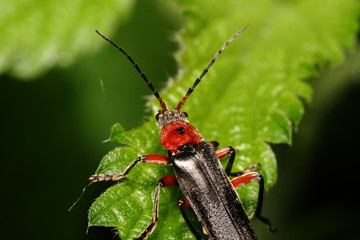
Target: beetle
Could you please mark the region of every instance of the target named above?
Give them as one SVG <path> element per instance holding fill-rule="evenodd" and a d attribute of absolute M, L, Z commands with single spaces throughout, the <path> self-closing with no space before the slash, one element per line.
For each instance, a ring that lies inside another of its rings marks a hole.
<path fill-rule="evenodd" d="M 141 76 L 157 99 L 162 109 L 156 115 L 157 124 L 160 129 L 160 142 L 168 152 L 168 156 L 156 154 L 142 155 L 132 162 L 120 173 L 102 174 L 93 175 L 88 179 L 93 183 L 98 181 L 121 180 L 138 162 L 162 165 L 172 165 L 176 176 L 164 176 L 156 184 L 152 217 L 152 221 L 140 235 L 137 239 L 145 239 L 155 229 L 158 218 L 159 195 L 161 188 L 178 184 L 185 196 L 179 199 L 177 203 L 184 218 L 190 229 L 197 239 L 201 238 L 200 234 L 193 227 L 184 209 L 192 209 L 203 225 L 203 231 L 211 240 L 224 239 L 239 239 L 250 240 L 257 239 L 256 235 L 248 218 L 235 188 L 254 181 L 258 181 L 260 185 L 259 190 L 257 207 L 254 216 L 266 224 L 271 231 L 275 231 L 268 219 L 261 216 L 261 211 L 264 188 L 264 181 L 262 175 L 255 171 L 258 165 L 253 165 L 241 172 L 231 173 L 232 166 L 235 158 L 235 150 L 232 146 L 217 149 L 218 143 L 214 141 L 206 141 L 195 127 L 189 123 L 187 113 L 180 110 L 190 95 L 228 44 L 244 31 L 249 26 L 245 26 L 231 37 L 216 53 L 207 66 L 186 93 L 175 109 L 168 109 L 158 92 L 129 54 L 121 47 L 95 29 L 96 33 L 115 47 L 125 55 Z M 230 156 L 225 171 L 222 167 L 220 159 Z M 231 181 L 228 176 L 233 177 Z"/>

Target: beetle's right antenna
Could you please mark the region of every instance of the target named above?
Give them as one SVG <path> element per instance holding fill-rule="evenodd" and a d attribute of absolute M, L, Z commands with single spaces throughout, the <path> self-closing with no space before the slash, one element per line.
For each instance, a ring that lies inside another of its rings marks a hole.
<path fill-rule="evenodd" d="M 240 30 L 232 36 L 229 40 L 225 42 L 221 48 L 217 51 L 215 55 L 211 60 L 208 65 L 203 71 L 200 76 L 196 79 L 192 87 L 190 88 L 189 89 L 183 98 L 178 104 L 177 109 L 178 111 L 182 107 L 189 96 L 193 91 L 195 87 L 199 84 L 201 80 L 205 75 L 216 60 L 222 52 L 227 46 L 231 41 L 232 41 L 245 30 L 246 30 L 249 25 L 247 25 L 242 29 Z"/>
<path fill-rule="evenodd" d="M 124 49 L 119 46 L 114 42 L 102 34 L 95 28 L 95 32 L 115 47 L 125 55 L 135 68 L 141 76 L 152 91 L 155 96 L 158 100 L 164 112 L 166 109 L 166 105 L 163 101 L 158 92 L 153 86 L 152 84 L 147 78 L 144 73 L 133 59 Z"/>

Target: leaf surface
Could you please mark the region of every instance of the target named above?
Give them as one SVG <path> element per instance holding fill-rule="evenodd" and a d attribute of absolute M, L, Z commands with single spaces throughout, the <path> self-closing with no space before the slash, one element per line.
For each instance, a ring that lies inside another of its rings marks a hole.
<path fill-rule="evenodd" d="M 4 72 L 9 72 L 16 77 L 22 79 L 32 79 L 44 72 L 55 66 L 65 67 L 70 65 L 79 55 L 91 52 L 97 49 L 100 44 L 96 36 L 88 38 L 88 32 L 93 31 L 93 28 L 101 26 L 104 31 L 108 31 L 115 28 L 115 25 L 125 21 L 130 14 L 134 1 L 127 0 L 111 1 L 107 1 L 106 4 L 102 1 L 96 0 L 90 2 L 85 0 L 68 0 L 62 1 L 30 0 L 28 1 L 18 0 L 12 1 L 0 1 L 0 27 L 2 35 L 0 42 L 0 74 Z"/>

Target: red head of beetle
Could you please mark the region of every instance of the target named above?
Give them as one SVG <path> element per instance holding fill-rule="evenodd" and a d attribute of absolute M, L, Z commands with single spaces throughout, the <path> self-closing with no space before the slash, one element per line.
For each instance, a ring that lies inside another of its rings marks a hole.
<path fill-rule="evenodd" d="M 166 109 L 166 110 L 159 112 L 156 116 L 158 126 L 161 128 L 160 137 L 161 144 L 165 147 L 164 148 L 172 152 L 173 153 L 177 153 L 178 147 L 188 143 L 192 143 L 195 144 L 203 140 L 201 134 L 188 122 L 187 118 L 187 114 L 176 109 Z"/>

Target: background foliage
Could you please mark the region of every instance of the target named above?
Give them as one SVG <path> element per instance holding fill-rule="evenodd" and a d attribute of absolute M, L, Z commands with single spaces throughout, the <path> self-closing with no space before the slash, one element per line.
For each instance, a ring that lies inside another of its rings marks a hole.
<path fill-rule="evenodd" d="M 100 3 L 65 2 L 60 6 L 54 2 L 29 2 L 25 5 L 19 1 L 1 1 L 0 26 L 4 33 L 0 46 L 0 69 L 5 73 L 1 78 L 3 149 L 4 178 L 12 181 L 2 181 L 4 213 L 6 224 L 3 234 L 15 239 L 28 238 L 40 239 L 50 237 L 62 239 L 100 238 L 95 234 L 102 230 L 90 228 L 89 235 L 85 236 L 86 210 L 95 197 L 104 190 L 104 185 L 90 187 L 85 196 L 84 204 L 71 214 L 66 211 L 86 183 L 86 178 L 93 172 L 102 156 L 115 147 L 113 143 L 100 144 L 102 140 L 107 139 L 110 125 L 119 121 L 128 129 L 144 122 L 144 94 L 149 94 L 148 90 L 127 62 L 110 48 L 103 48 L 102 52 L 96 51 L 102 43 L 93 32 L 91 28 L 96 27 L 109 35 L 131 53 L 156 86 L 164 86 L 168 76 L 176 77 L 178 67 L 172 54 L 179 49 L 178 43 L 172 38 L 174 31 L 185 30 L 184 53 L 180 67 L 185 67 L 184 80 L 190 83 L 212 56 L 214 51 L 208 51 L 209 33 L 213 33 L 211 39 L 215 49 L 240 26 L 234 22 L 250 23 L 253 30 L 245 32 L 249 40 L 259 31 L 259 26 L 278 26 L 269 33 L 264 31 L 257 42 L 247 42 L 244 36 L 229 50 L 243 57 L 236 60 L 230 54 L 222 56 L 214 69 L 228 69 L 230 60 L 244 67 L 241 77 L 260 80 L 273 76 L 282 78 L 281 73 L 294 74 L 291 78 L 316 77 L 319 67 L 337 66 L 346 57 L 341 52 L 354 48 L 356 24 L 360 11 L 355 1 L 338 2 L 334 1 L 281 1 L 265 4 L 242 3 L 242 14 L 230 14 L 237 9 L 229 3 L 215 8 L 211 4 L 200 6 L 182 2 L 183 12 L 173 3 L 146 1 L 133 2 L 119 1 L 104 5 Z M 350 92 L 341 94 L 358 75 L 359 61 L 356 56 L 348 57 L 343 66 L 321 73 L 322 78 L 309 82 L 314 85 L 315 93 L 314 101 L 293 143 L 293 150 L 283 146 L 275 146 L 279 161 L 279 182 L 267 199 L 265 212 L 281 230 L 277 237 L 286 239 L 304 236 L 315 239 L 346 233 L 351 238 L 357 237 L 355 220 L 339 223 L 338 219 L 348 219 L 346 212 L 356 215 L 357 208 L 351 208 L 354 199 L 351 194 L 351 176 L 347 176 L 349 182 L 335 181 L 339 165 L 354 166 L 352 151 L 358 131 L 355 111 L 358 101 L 355 86 Z M 294 55 L 303 64 L 299 71 L 292 66 L 284 71 L 283 65 L 275 65 L 279 71 L 257 76 L 261 69 L 267 69 L 268 58 L 275 63 L 284 62 L 289 66 L 289 61 Z M 198 92 L 215 89 L 210 80 L 219 78 L 215 71 L 208 78 L 209 89 L 202 86 Z M 203 113 L 190 112 L 194 122 L 200 125 Z M 206 92 L 192 99 L 195 106 L 204 101 L 200 96 L 206 96 Z M 266 233 L 261 233 L 263 226 L 255 226 L 262 238 L 274 237 Z M 299 24 L 292 28 L 285 23 L 290 19 Z M 217 137 L 204 127 L 203 131 L 210 137 Z M 293 121 L 299 122 L 299 114 L 293 114 Z M 38 80 L 24 83 L 18 79 Z M 310 36 L 313 44 L 303 39 Z M 330 106 L 337 112 L 331 116 Z M 183 89 L 188 83 L 180 82 Z M 216 124 L 218 118 L 208 122 Z M 199 65 L 197 69 L 186 67 Z M 208 14 L 214 17 L 209 22 Z M 342 107 L 335 107 L 343 101 Z M 277 54 L 285 49 L 285 54 Z M 290 142 L 290 135 L 285 142 Z M 209 95 L 212 100 L 217 97 Z"/>

